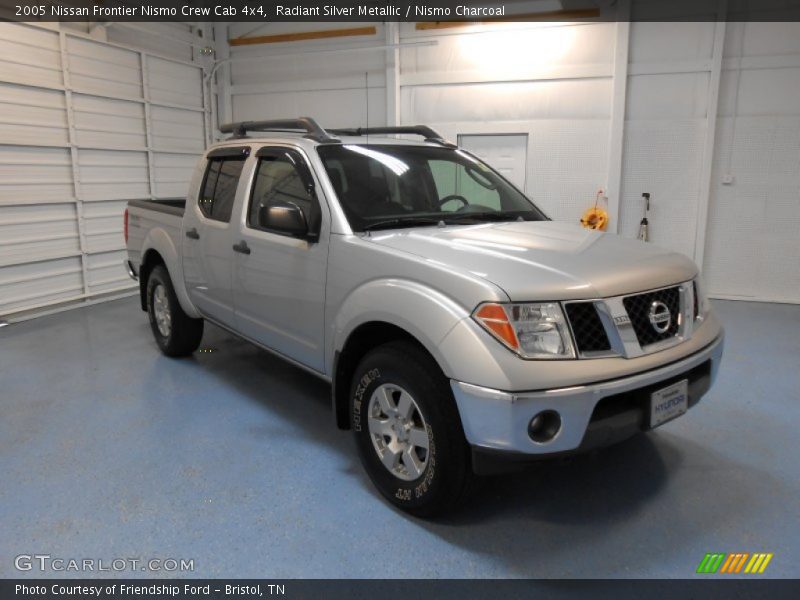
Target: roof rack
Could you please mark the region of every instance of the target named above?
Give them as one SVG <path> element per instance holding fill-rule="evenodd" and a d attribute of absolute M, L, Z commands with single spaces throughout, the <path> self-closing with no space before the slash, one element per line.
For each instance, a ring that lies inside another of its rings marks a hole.
<path fill-rule="evenodd" d="M 306 131 L 305 137 L 323 143 L 339 143 L 339 139 L 331 135 L 324 129 L 311 117 L 301 117 L 294 119 L 286 119 L 236 122 L 221 125 L 219 129 L 221 133 L 233 133 L 233 138 L 246 137 L 248 132 L 287 132 Z"/>
<path fill-rule="evenodd" d="M 327 132 L 337 135 L 350 136 L 400 134 L 420 135 L 428 142 L 435 143 L 450 148 L 455 148 L 458 146 L 444 139 L 440 134 L 430 127 L 422 125 L 414 126 L 397 126 L 357 128 L 331 129 Z"/>
<path fill-rule="evenodd" d="M 221 125 L 219 129 L 221 133 L 233 133 L 232 139 L 246 137 L 248 132 L 293 132 L 306 131 L 305 137 L 323 143 L 337 143 L 341 141 L 335 135 L 350 136 L 384 135 L 389 134 L 405 134 L 422 136 L 426 142 L 435 143 L 450 148 L 454 148 L 458 146 L 444 139 L 441 135 L 431 128 L 423 125 L 404 126 L 367 127 L 331 129 L 326 131 L 312 117 L 302 117 L 294 119 L 285 119 L 235 122 Z"/>

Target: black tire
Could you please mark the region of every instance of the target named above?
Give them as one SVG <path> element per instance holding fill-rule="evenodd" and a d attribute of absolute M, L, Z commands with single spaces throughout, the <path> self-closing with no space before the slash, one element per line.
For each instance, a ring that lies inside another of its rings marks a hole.
<path fill-rule="evenodd" d="M 464 436 L 459 414 L 447 380 L 433 359 L 412 343 L 399 341 L 377 347 L 365 356 L 355 371 L 350 396 L 350 418 L 360 459 L 371 480 L 384 497 L 395 506 L 415 516 L 431 517 L 451 512 L 467 497 L 473 481 L 469 447 Z M 417 432 L 428 430 L 428 449 L 411 447 L 416 457 L 424 456 L 424 468 L 417 477 L 410 479 L 419 469 L 419 463 L 411 470 L 406 470 L 406 452 L 391 452 L 393 461 L 398 454 L 402 456 L 393 468 L 404 472 L 397 476 L 381 459 L 396 446 L 401 427 L 387 434 L 370 432 L 370 426 L 378 427 L 377 422 L 399 424 L 380 409 L 375 408 L 379 395 L 386 391 L 394 398 L 398 409 L 403 391 L 408 392 L 413 400 L 411 425 Z M 378 410 L 373 414 L 378 420 L 370 423 L 370 410 Z"/>
<path fill-rule="evenodd" d="M 152 331 L 158 346 L 165 355 L 172 357 L 181 357 L 191 355 L 199 346 L 203 335 L 204 323 L 202 319 L 195 319 L 190 317 L 183 311 L 177 298 L 167 270 L 163 265 L 158 265 L 151 271 L 147 283 L 147 300 L 148 314 Z M 156 292 L 163 287 L 164 295 L 159 294 L 161 302 L 166 302 L 170 318 L 170 325 L 166 334 L 160 330 L 156 315 Z"/>

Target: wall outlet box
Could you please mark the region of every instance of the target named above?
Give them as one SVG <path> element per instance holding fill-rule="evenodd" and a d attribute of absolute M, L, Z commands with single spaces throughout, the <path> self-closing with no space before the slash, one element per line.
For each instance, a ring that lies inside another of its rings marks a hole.
<path fill-rule="evenodd" d="M 725 185 L 729 185 L 733 184 L 734 180 L 734 176 L 733 175 L 728 173 L 729 174 L 724 174 L 722 177 L 722 184 Z"/>

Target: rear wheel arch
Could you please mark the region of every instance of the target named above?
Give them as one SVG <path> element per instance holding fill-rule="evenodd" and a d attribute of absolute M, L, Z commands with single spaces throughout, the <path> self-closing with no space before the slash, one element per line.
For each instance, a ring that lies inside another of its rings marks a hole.
<path fill-rule="evenodd" d="M 359 363 L 367 353 L 378 347 L 391 342 L 404 341 L 412 345 L 429 357 L 431 361 L 441 367 L 436 359 L 416 337 L 401 327 L 384 321 L 369 321 L 358 326 L 351 332 L 341 350 L 336 352 L 334 359 L 332 390 L 332 398 L 337 427 L 344 430 L 350 429 L 349 404 L 349 394 L 353 375 Z"/>
<path fill-rule="evenodd" d="M 151 248 L 145 252 L 139 270 L 139 283 L 140 301 L 141 309 L 146 312 L 148 310 L 147 301 L 147 291 L 148 281 L 150 274 L 155 267 L 159 265 L 163 265 L 169 271 L 163 258 L 157 250 Z"/>
<path fill-rule="evenodd" d="M 146 291 L 146 295 L 148 307 L 148 315 L 155 340 L 162 352 L 166 355 L 172 357 L 190 356 L 199 346 L 203 337 L 204 324 L 203 320 L 188 316 L 183 310 L 175 293 L 171 278 L 166 266 L 162 264 L 155 264 L 148 276 Z"/>

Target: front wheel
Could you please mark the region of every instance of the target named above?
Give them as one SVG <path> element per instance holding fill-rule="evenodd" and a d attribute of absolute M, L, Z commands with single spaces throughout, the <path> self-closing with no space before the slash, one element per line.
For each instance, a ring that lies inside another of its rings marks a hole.
<path fill-rule="evenodd" d="M 189 356 L 199 347 L 203 333 L 203 320 L 189 317 L 182 309 L 176 295 L 168 273 L 164 266 L 158 265 L 151 271 L 147 284 L 147 300 L 148 314 L 154 337 L 160 349 L 165 355 L 173 357 Z"/>
<path fill-rule="evenodd" d="M 447 380 L 431 357 L 409 342 L 393 342 L 379 347 L 370 352 L 357 367 L 351 389 L 350 417 L 360 459 L 375 487 L 395 506 L 417 516 L 434 516 L 454 509 L 466 497 L 472 481 L 469 447 L 464 436 L 458 412 Z"/>

